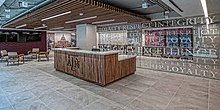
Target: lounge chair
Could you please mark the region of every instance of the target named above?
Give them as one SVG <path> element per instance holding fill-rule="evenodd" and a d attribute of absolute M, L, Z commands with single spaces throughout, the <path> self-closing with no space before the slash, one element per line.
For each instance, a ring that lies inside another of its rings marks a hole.
<path fill-rule="evenodd" d="M 40 53 L 39 51 L 37 58 L 39 62 L 42 58 L 46 58 L 48 62 L 49 60 L 49 55 L 50 51 L 46 51 L 46 52 L 41 51 Z"/>
<path fill-rule="evenodd" d="M 34 48 L 30 51 L 28 51 L 28 55 L 31 55 L 33 59 L 35 57 L 36 59 L 39 52 L 39 48 Z"/>
<path fill-rule="evenodd" d="M 13 65 L 16 61 L 19 66 L 19 54 L 18 56 L 17 52 L 8 52 L 8 54 L 7 65 L 9 65 L 12 61 Z"/>
<path fill-rule="evenodd" d="M 6 61 L 8 58 L 8 52 L 6 50 L 2 50 L 0 51 L 1 55 L 1 63 L 4 59 Z"/>

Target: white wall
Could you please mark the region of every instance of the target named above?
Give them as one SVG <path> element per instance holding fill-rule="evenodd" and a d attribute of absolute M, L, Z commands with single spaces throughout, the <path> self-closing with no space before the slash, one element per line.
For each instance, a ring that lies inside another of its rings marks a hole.
<path fill-rule="evenodd" d="M 84 50 L 91 50 L 93 46 L 96 46 L 97 44 L 97 40 L 96 31 L 97 29 L 95 25 L 83 24 L 79 24 L 81 25 L 77 25 L 76 28 L 76 37 L 77 47 L 79 47 Z"/>

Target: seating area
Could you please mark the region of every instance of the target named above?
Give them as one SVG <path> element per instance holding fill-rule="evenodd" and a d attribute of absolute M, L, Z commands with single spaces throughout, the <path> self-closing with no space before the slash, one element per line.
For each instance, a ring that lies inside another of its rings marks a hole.
<path fill-rule="evenodd" d="M 40 49 L 38 48 L 33 48 L 32 50 L 27 52 L 27 54 L 23 53 L 25 54 L 19 54 L 16 52 L 9 52 L 6 50 L 1 50 L 0 53 L 1 53 L 0 60 L 2 62 L 6 62 L 6 64 L 7 66 L 12 65 L 16 65 L 14 64 L 18 65 L 22 63 L 23 65 L 26 61 L 30 61 L 35 60 L 39 62 L 40 61 L 49 61 L 49 55 L 50 51 L 40 51 Z M 45 59 L 47 60 L 42 60 Z"/>

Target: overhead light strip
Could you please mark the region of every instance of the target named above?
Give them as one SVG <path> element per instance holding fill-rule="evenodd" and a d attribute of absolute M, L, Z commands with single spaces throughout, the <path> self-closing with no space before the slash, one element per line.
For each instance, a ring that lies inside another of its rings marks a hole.
<path fill-rule="evenodd" d="M 205 17 L 208 17 L 208 12 L 207 7 L 206 0 L 201 0 L 201 2 L 203 9 Z"/>
<path fill-rule="evenodd" d="M 50 30 L 54 30 L 63 29 L 65 27 L 59 27 L 55 28 L 51 28 Z"/>
<path fill-rule="evenodd" d="M 19 26 L 15 27 L 17 28 L 20 28 L 28 26 L 26 25 L 28 24 L 24 24 Z"/>
<path fill-rule="evenodd" d="M 208 12 L 206 0 L 201 0 L 202 8 L 203 6 L 204 16 L 205 14 L 207 24 L 209 24 L 208 16 Z"/>
<path fill-rule="evenodd" d="M 69 31 L 77 29 L 75 28 L 71 28 L 67 29 L 65 29 L 63 30 Z"/>
<path fill-rule="evenodd" d="M 102 26 L 109 26 L 116 25 L 127 24 L 129 22 L 121 22 L 117 23 L 113 23 L 109 24 L 97 25 L 101 27 Z"/>
<path fill-rule="evenodd" d="M 72 12 L 70 11 L 63 13 L 49 17 L 47 18 L 41 19 L 41 21 L 45 21 L 51 19 L 58 17 L 63 16 L 67 14 L 70 14 Z"/>
<path fill-rule="evenodd" d="M 68 24 L 69 23 L 77 22 L 86 20 L 93 19 L 97 18 L 97 16 L 94 16 L 90 17 L 79 19 L 71 21 L 64 22 Z"/>
<path fill-rule="evenodd" d="M 116 20 L 114 19 L 110 19 L 112 20 L 107 20 L 95 22 L 92 22 L 92 24 L 98 24 L 103 23 L 112 22 Z"/>
<path fill-rule="evenodd" d="M 201 2 L 204 13 L 206 19 L 206 23 L 207 29 L 210 27 L 208 26 L 210 22 L 209 21 L 208 16 L 208 12 L 206 0 L 200 0 Z"/>
<path fill-rule="evenodd" d="M 42 27 L 38 27 L 34 28 L 35 30 L 40 29 L 46 28 L 48 26 L 40 26 Z"/>

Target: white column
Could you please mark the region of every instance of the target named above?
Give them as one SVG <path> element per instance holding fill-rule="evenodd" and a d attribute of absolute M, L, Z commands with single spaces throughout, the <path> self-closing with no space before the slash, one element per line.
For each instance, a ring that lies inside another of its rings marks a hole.
<path fill-rule="evenodd" d="M 76 39 L 77 47 L 80 47 L 80 49 L 87 50 L 91 50 L 93 46 L 96 46 L 97 44 L 97 35 L 96 37 L 97 33 L 96 35 L 97 26 L 88 24 L 79 24 L 81 25 L 77 25 L 76 28 Z"/>

